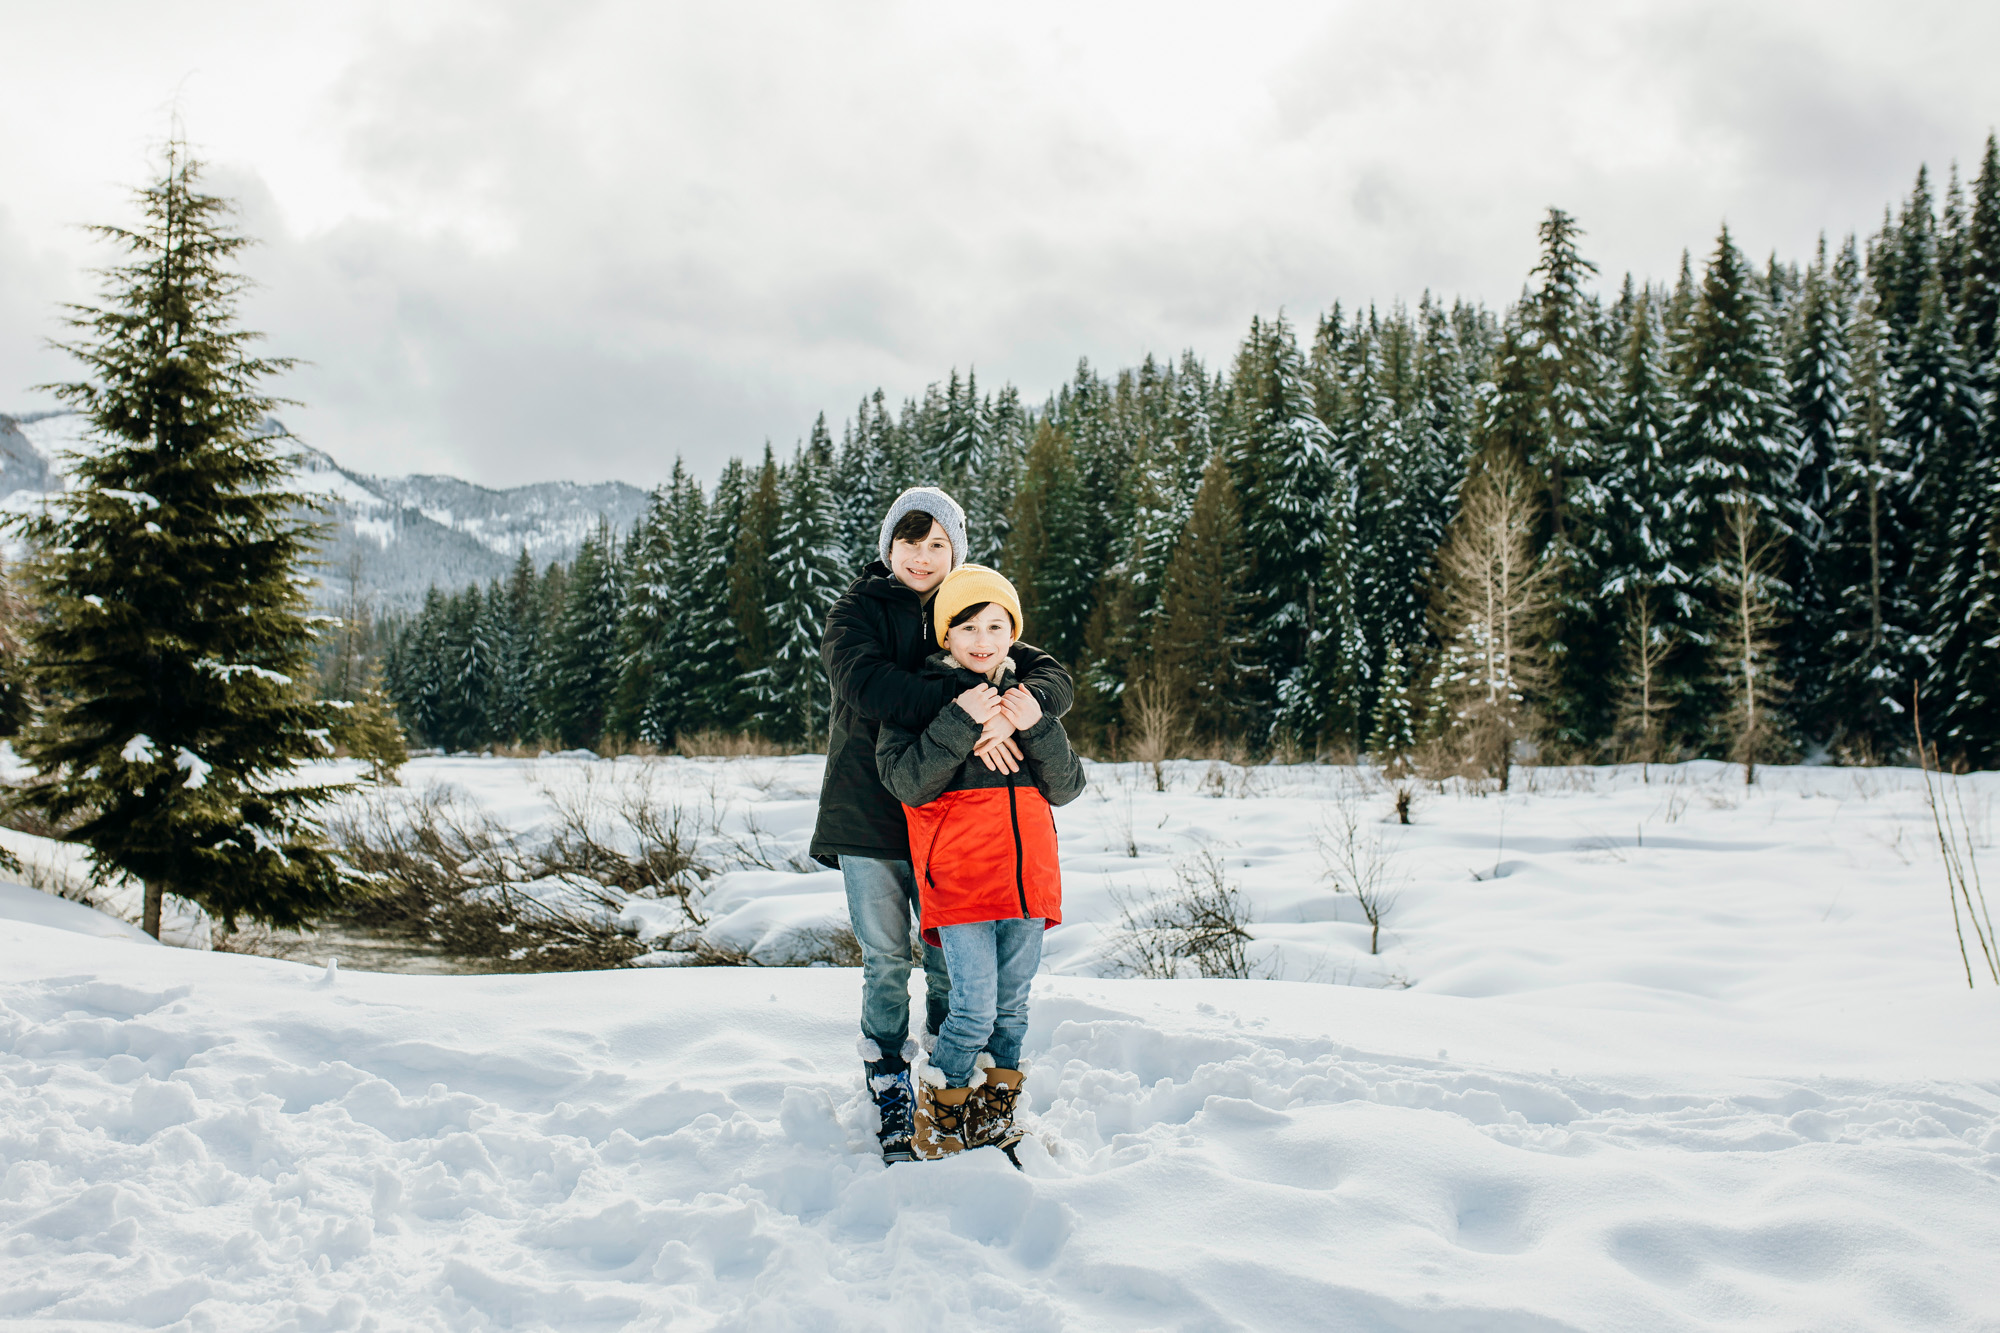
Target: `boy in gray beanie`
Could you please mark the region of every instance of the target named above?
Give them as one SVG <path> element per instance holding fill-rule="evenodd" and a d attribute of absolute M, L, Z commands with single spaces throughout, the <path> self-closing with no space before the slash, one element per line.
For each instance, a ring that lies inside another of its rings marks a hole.
<path fill-rule="evenodd" d="M 884 565 L 891 564 L 893 535 L 899 522 L 911 512 L 926 512 L 944 531 L 952 550 L 951 568 L 955 569 L 967 560 L 966 520 L 964 512 L 955 500 L 940 489 L 932 487 L 914 487 L 904 491 L 891 505 L 882 523 L 879 542 L 879 555 Z"/>
<path fill-rule="evenodd" d="M 921 910 L 902 804 L 881 783 L 875 755 L 879 727 L 886 721 L 920 733 L 950 700 L 945 681 L 921 674 L 925 658 L 936 649 L 925 611 L 930 596 L 948 573 L 964 563 L 968 555 L 965 512 L 949 495 L 931 486 L 908 489 L 892 503 L 881 527 L 880 561 L 869 564 L 830 611 L 822 651 L 833 695 L 828 755 L 811 850 L 813 858 L 842 871 L 852 926 L 864 956 L 860 1047 L 869 1088 L 880 1115 L 879 1135 L 885 1161 L 910 1161 L 914 1103 L 908 1063 L 915 1053 L 908 992 L 911 929 Z M 1020 682 L 1034 694 L 1044 713 L 1058 718 L 1070 709 L 1073 689 L 1069 676 L 1049 655 L 1017 642 L 1012 651 Z M 950 983 L 940 948 L 923 946 L 927 984 L 926 1029 L 934 1036 L 949 1012 Z M 980 751 L 989 767 L 1013 772 L 1020 757 L 1004 721 L 990 729 Z"/>

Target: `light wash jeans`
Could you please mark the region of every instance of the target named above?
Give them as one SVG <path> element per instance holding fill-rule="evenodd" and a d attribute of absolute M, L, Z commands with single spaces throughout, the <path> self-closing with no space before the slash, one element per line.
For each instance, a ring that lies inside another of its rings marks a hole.
<path fill-rule="evenodd" d="M 1028 917 L 942 927 L 939 933 L 952 980 L 949 1015 L 942 1028 L 931 1060 L 952 1088 L 968 1086 L 980 1052 L 990 1053 L 997 1067 L 1018 1070 L 1022 1044 L 1027 1031 L 1030 987 L 1040 962 L 1044 920 Z"/>
<path fill-rule="evenodd" d="M 920 915 L 918 888 L 910 862 L 841 855 L 839 859 L 852 926 L 863 955 L 862 1032 L 877 1043 L 885 1057 L 899 1058 L 909 1032 L 910 1018 L 908 980 L 912 965 L 913 928 Z M 927 1030 L 936 1033 L 944 1023 L 949 1009 L 951 984 L 943 951 L 927 944 L 922 946 L 927 985 Z"/>

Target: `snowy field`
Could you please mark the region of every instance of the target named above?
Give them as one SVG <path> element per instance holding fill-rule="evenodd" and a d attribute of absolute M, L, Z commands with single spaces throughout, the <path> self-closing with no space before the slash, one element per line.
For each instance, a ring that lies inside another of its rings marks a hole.
<path fill-rule="evenodd" d="M 1033 1139 L 1018 1174 L 996 1153 L 884 1170 L 875 1154 L 852 1048 L 858 974 L 839 968 L 640 969 L 587 975 L 382 976 L 138 943 L 107 919 L 27 890 L 0 891 L 0 1324 L 71 1329 L 847 1328 L 1525 1330 L 2000 1330 L 2000 989 L 1967 990 L 1918 775 L 1898 770 L 1771 769 L 1746 793 L 1735 769 L 1525 770 L 1510 796 L 1419 790 L 1410 827 L 1395 825 L 1390 792 L 1364 773 L 1315 767 L 1248 769 L 1170 765 L 1163 794 L 1146 768 L 1093 766 L 1093 791 L 1060 813 L 1069 921 L 1052 933 L 1029 1044 Z M 405 770 L 412 787 L 448 782 L 516 827 L 533 831 L 565 784 L 645 782 L 707 810 L 713 838 L 765 866 L 712 879 L 703 900 L 711 931 L 776 962 L 802 932 L 843 919 L 837 874 L 799 872 L 819 760 L 639 761 L 424 759 Z M 1214 864 L 1248 907 L 1252 981 L 1117 978 L 1122 914 Z M 1344 848 L 1343 808 L 1395 900 L 1374 955 L 1359 905 L 1325 878 Z M 1965 808 L 1990 870 L 2000 779 L 1964 779 Z"/>

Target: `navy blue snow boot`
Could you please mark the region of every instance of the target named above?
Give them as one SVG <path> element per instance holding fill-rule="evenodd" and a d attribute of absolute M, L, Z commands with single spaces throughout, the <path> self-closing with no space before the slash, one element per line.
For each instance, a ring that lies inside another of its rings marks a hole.
<path fill-rule="evenodd" d="M 864 1040 L 864 1054 L 878 1056 L 864 1061 L 867 1086 L 879 1116 L 878 1138 L 884 1162 L 890 1164 L 915 1160 L 913 1148 L 915 1100 L 908 1054 L 881 1055 L 873 1042 Z"/>

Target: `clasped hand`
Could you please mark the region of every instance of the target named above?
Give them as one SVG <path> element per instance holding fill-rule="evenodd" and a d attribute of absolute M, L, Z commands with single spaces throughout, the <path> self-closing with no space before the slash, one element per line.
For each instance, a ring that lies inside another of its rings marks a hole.
<path fill-rule="evenodd" d="M 1003 695 L 989 684 L 982 684 L 962 693 L 954 702 L 984 729 L 972 752 L 992 771 L 1013 773 L 1019 770 L 1022 753 L 1013 733 L 1034 726 L 1042 718 L 1042 709 L 1032 693 L 1019 684 Z"/>

